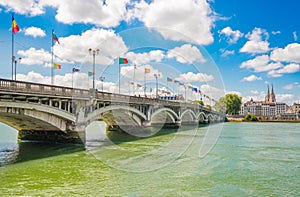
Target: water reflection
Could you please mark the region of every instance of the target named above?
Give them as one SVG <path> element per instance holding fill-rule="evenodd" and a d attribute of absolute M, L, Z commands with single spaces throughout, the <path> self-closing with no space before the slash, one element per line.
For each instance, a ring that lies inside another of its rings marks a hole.
<path fill-rule="evenodd" d="M 19 144 L 17 143 L 0 143 L 0 166 L 7 165 L 16 162 L 19 154 Z"/>

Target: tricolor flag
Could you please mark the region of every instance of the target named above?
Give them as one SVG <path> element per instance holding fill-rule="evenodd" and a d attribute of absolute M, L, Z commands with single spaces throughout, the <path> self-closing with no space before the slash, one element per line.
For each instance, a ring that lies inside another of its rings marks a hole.
<path fill-rule="evenodd" d="M 52 32 L 52 40 L 56 41 L 59 45 L 60 43 L 59 41 L 58 38 L 54 32 Z"/>
<path fill-rule="evenodd" d="M 94 72 L 90 72 L 89 70 L 88 75 L 89 77 L 94 76 Z"/>
<path fill-rule="evenodd" d="M 151 70 L 147 68 L 145 68 L 145 73 L 150 73 Z"/>
<path fill-rule="evenodd" d="M 167 82 L 172 82 L 173 81 L 172 78 L 167 77 Z"/>
<path fill-rule="evenodd" d="M 81 70 L 77 68 L 74 68 L 72 69 L 73 73 L 78 72 Z"/>
<path fill-rule="evenodd" d="M 53 68 L 56 69 L 61 69 L 61 65 L 56 63 L 54 63 Z"/>
<path fill-rule="evenodd" d="M 14 16 L 12 16 L 12 32 L 15 34 L 19 32 L 19 28 L 17 23 L 15 19 L 14 20 Z"/>
<path fill-rule="evenodd" d="M 119 64 L 128 64 L 128 59 L 126 58 L 119 58 Z"/>

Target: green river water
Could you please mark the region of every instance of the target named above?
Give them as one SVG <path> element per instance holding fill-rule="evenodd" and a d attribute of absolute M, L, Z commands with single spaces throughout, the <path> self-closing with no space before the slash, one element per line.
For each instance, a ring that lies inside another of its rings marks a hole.
<path fill-rule="evenodd" d="M 0 125 L 0 196 L 300 196 L 300 123 L 225 123 L 208 126 L 177 132 L 170 130 L 165 130 L 159 135 L 153 137 L 123 142 L 117 142 L 98 148 L 88 147 L 86 151 L 81 145 L 44 144 L 31 142 L 15 142 L 16 132 L 4 125 Z"/>

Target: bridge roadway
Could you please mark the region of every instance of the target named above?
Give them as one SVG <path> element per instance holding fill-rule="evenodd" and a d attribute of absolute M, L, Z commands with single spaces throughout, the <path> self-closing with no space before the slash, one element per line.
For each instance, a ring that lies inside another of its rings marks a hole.
<path fill-rule="evenodd" d="M 202 123 L 219 122 L 224 120 L 225 115 L 208 109 L 202 106 L 198 105 L 175 101 L 168 101 L 102 92 L 91 89 L 89 90 L 25 82 L 0 79 L 0 121 L 18 130 L 19 139 L 24 140 L 51 141 L 57 142 L 80 143 L 85 140 L 85 129 L 91 122 L 101 120 L 105 121 L 108 127 L 119 129 L 138 129 L 153 126 L 179 126 L 185 124 L 195 124 Z"/>

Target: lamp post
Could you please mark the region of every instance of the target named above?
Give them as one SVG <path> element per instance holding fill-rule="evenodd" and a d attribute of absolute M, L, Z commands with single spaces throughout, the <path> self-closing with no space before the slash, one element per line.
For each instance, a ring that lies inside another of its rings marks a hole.
<path fill-rule="evenodd" d="M 103 91 L 103 83 L 105 79 L 106 78 L 102 76 L 100 77 L 99 78 L 99 79 L 102 83 L 102 93 Z"/>
<path fill-rule="evenodd" d="M 93 78 L 93 89 L 95 89 L 95 56 L 98 55 L 100 50 L 98 49 L 94 50 L 90 48 L 89 50 L 89 54 L 93 56 L 93 74 L 92 72 Z"/>
<path fill-rule="evenodd" d="M 156 99 L 158 99 L 158 77 L 160 77 L 160 74 L 154 74 L 154 76 L 156 79 Z"/>
<path fill-rule="evenodd" d="M 15 56 L 12 56 L 12 61 L 13 61 L 15 65 L 15 70 L 14 68 L 15 72 L 15 76 L 14 79 L 16 82 L 17 68 L 17 64 L 19 61 L 20 63 L 22 58 L 18 58 L 18 61 L 17 61 Z"/>

